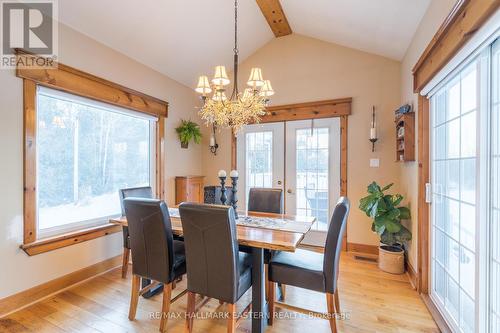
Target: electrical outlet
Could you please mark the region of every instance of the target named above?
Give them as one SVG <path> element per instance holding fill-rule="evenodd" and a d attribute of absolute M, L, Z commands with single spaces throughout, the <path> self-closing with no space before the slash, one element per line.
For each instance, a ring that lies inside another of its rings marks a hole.
<path fill-rule="evenodd" d="M 370 159 L 370 167 L 374 168 L 378 168 L 380 164 L 380 160 L 377 158 L 374 158 Z"/>

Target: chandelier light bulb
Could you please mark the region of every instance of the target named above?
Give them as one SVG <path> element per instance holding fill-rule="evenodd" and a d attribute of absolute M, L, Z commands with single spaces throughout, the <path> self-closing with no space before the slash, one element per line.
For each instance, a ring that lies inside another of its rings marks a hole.
<path fill-rule="evenodd" d="M 214 79 L 213 77 L 212 82 L 214 85 L 221 86 L 225 86 L 229 84 L 231 82 L 230 81 L 227 75 L 225 66 L 216 66 L 215 70 Z"/>
<path fill-rule="evenodd" d="M 275 94 L 274 90 L 272 88 L 270 80 L 266 80 L 265 79 L 264 84 L 261 89 L 259 94 L 263 97 L 269 97 Z"/>
<path fill-rule="evenodd" d="M 251 98 L 253 94 L 253 90 L 250 88 L 246 88 L 244 91 L 241 99 L 244 101 L 246 101 L 250 99 Z"/>
<path fill-rule="evenodd" d="M 205 96 L 211 93 L 212 90 L 210 86 L 209 81 L 207 76 L 203 75 L 204 76 L 200 76 L 198 80 L 198 84 L 195 90 L 197 92 Z"/>
<path fill-rule="evenodd" d="M 264 82 L 261 69 L 259 68 L 252 68 L 251 71 L 250 76 L 247 82 L 248 85 L 255 88 L 260 87 L 264 85 Z"/>
<path fill-rule="evenodd" d="M 219 102 L 226 101 L 227 99 L 227 98 L 224 91 L 216 91 L 213 95 L 212 99 L 215 101 Z"/>

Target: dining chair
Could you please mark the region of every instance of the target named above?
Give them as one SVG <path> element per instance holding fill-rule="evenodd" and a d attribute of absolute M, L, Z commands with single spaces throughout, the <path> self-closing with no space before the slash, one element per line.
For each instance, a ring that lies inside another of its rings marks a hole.
<path fill-rule="evenodd" d="M 153 193 L 151 187 L 147 186 L 148 187 L 143 187 L 125 188 L 119 190 L 119 195 L 121 207 L 121 212 L 122 216 L 125 216 L 124 199 L 128 197 L 149 198 L 153 198 Z M 130 255 L 130 247 L 129 230 L 127 226 L 122 227 L 123 243 L 122 269 L 122 278 L 127 278 L 128 267 Z"/>
<path fill-rule="evenodd" d="M 177 295 L 174 299 L 171 299 L 173 282 L 181 276 L 186 273 L 186 263 L 184 243 L 173 239 L 171 222 L 167 206 L 164 201 L 155 199 L 129 197 L 124 200 L 124 205 L 128 223 L 132 261 L 132 288 L 129 312 L 129 320 L 135 320 L 139 297 L 161 283 L 164 285 L 160 325 L 160 331 L 165 333 L 170 305 L 185 294 L 186 290 Z M 141 278 L 155 281 L 145 287 L 140 287 Z"/>
<path fill-rule="evenodd" d="M 285 252 L 281 252 L 271 258 L 269 265 L 269 279 L 268 281 L 270 293 L 269 298 L 269 306 L 270 314 L 269 324 L 272 325 L 275 315 L 275 308 L 276 304 L 284 308 L 312 312 L 314 311 L 305 310 L 279 302 L 275 302 L 275 283 L 281 283 L 315 291 L 326 293 L 328 312 L 326 315 L 330 322 L 330 326 L 333 333 L 337 332 L 336 325 L 336 318 L 335 314 L 341 312 L 337 285 L 337 281 L 339 272 L 339 263 L 343 238 L 346 228 L 346 223 L 349 212 L 350 206 L 349 200 L 345 197 L 341 197 L 337 203 L 333 213 L 327 235 L 324 254 L 303 250 L 298 250 L 294 253 Z"/>
<path fill-rule="evenodd" d="M 234 209 L 230 206 L 214 205 L 191 203 L 182 203 L 179 208 L 183 230 L 186 253 L 188 298 L 186 318 L 186 331 L 193 332 L 193 320 L 197 310 L 211 298 L 218 299 L 220 303 L 227 303 L 228 318 L 227 331 L 231 333 L 235 331 L 239 321 L 243 316 L 237 316 L 235 304 L 252 285 L 252 258 L 250 254 L 239 252 L 238 247 Z M 198 305 L 194 304 L 196 294 L 207 298 Z M 244 314 L 250 311 L 251 303 L 243 310 Z"/>
<path fill-rule="evenodd" d="M 282 189 L 278 188 L 250 188 L 249 192 L 248 207 L 248 211 L 254 211 L 259 212 L 279 214 L 283 214 L 283 193 Z"/>
<path fill-rule="evenodd" d="M 283 197 L 283 190 L 280 188 L 250 188 L 249 192 L 248 207 L 248 211 L 260 212 L 264 213 L 283 214 L 284 212 Z M 268 265 L 271 257 L 280 251 L 276 251 L 264 250 L 264 256 L 266 280 L 267 282 L 268 269 Z M 286 286 L 282 284 L 277 284 L 280 292 L 280 300 L 284 301 L 286 296 Z M 240 246 L 240 251 L 251 253 L 251 248 L 246 246 Z M 269 300 L 269 286 L 266 284 L 265 291 L 266 299 Z"/>

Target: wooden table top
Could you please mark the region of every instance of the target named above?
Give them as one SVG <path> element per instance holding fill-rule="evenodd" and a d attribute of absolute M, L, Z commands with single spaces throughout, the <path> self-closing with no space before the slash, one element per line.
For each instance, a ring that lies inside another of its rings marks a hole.
<path fill-rule="evenodd" d="M 245 226 L 237 225 L 237 236 L 239 244 L 254 247 L 275 250 L 294 252 L 304 237 L 306 233 L 294 232 L 256 227 Z M 249 216 L 265 217 L 272 218 L 292 220 L 302 224 L 309 224 L 309 230 L 317 219 L 315 217 L 307 216 L 297 216 L 281 214 L 276 214 L 253 212 L 248 212 Z M 182 235 L 182 225 L 179 217 L 171 216 L 172 231 L 176 235 Z M 112 219 L 108 222 L 123 226 L 128 226 L 126 216 Z"/>

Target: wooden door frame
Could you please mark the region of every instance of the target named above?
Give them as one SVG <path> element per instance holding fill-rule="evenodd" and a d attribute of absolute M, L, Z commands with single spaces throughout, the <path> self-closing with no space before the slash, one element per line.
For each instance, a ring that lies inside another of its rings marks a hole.
<path fill-rule="evenodd" d="M 327 118 L 340 117 L 340 135 L 341 139 L 340 148 L 340 163 L 341 167 L 340 174 L 340 196 L 347 196 L 347 186 L 348 182 L 347 175 L 348 145 L 348 117 L 351 113 L 352 103 L 352 98 L 337 99 L 273 106 L 267 108 L 267 114 L 261 118 L 260 123 L 283 122 L 299 120 L 305 120 Z M 236 137 L 233 132 L 231 136 L 231 169 L 237 170 L 237 150 Z M 347 231 L 343 241 L 343 249 L 347 251 Z"/>

